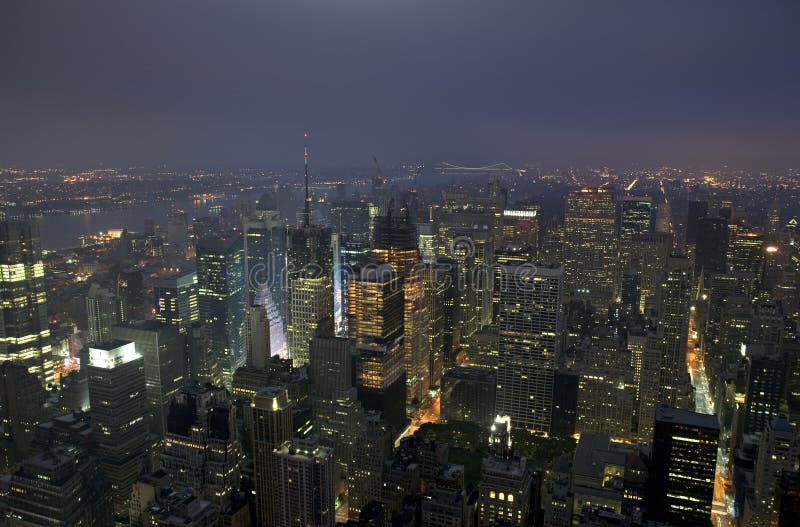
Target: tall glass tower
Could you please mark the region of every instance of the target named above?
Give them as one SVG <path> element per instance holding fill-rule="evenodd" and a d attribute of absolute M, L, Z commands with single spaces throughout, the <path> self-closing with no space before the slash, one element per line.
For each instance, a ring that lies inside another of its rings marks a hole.
<path fill-rule="evenodd" d="M 53 382 L 53 367 L 51 359 L 50 333 L 47 315 L 45 283 L 38 221 L 34 219 L 23 219 L 7 218 L 0 212 L 0 362 L 11 360 L 26 367 L 28 371 L 38 377 L 43 386 Z"/>

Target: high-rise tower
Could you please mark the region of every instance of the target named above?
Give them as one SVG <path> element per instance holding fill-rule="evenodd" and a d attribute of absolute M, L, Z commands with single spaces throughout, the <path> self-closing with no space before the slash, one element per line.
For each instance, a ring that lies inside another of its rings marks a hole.
<path fill-rule="evenodd" d="M 40 238 L 38 221 L 31 219 L 11 219 L 0 213 L 0 362 L 11 360 L 24 366 L 39 379 L 43 386 L 53 382 L 53 366 L 50 357 L 51 352 L 49 323 L 47 318 L 46 295 Z"/>
<path fill-rule="evenodd" d="M 563 253 L 564 257 L 566 290 L 572 293 L 577 299 L 584 300 L 593 305 L 600 317 L 605 317 L 609 307 L 618 297 L 618 246 L 616 232 L 616 221 L 617 215 L 616 204 L 612 190 L 604 187 L 585 187 L 567 194 L 566 200 Z"/>
<path fill-rule="evenodd" d="M 331 230 L 326 227 L 313 225 L 311 221 L 311 198 L 309 192 L 308 146 L 304 150 L 305 172 L 305 193 L 304 210 L 301 225 L 290 227 L 287 234 L 287 330 L 289 356 L 296 367 L 305 364 L 309 361 L 309 344 L 311 339 L 319 333 L 333 335 L 333 254 L 331 242 Z"/>
<path fill-rule="evenodd" d="M 562 290 L 564 267 L 553 264 L 538 264 L 535 268 L 530 264 L 511 262 L 503 266 L 499 281 L 500 288 L 498 324 L 499 333 L 496 408 L 497 414 L 509 416 L 516 426 L 534 433 L 546 434 L 550 432 L 556 359 L 560 346 L 563 321 Z"/>
<path fill-rule="evenodd" d="M 292 420 L 292 405 L 285 388 L 271 387 L 258 392 L 253 398 L 250 407 L 252 423 L 251 442 L 253 450 L 254 476 L 254 484 L 256 496 L 256 525 L 277 525 L 276 494 L 279 490 L 275 485 L 275 477 L 272 454 L 274 450 L 291 438 L 293 429 Z"/>
<path fill-rule="evenodd" d="M 132 486 L 141 473 L 148 441 L 147 420 L 147 401 L 145 385 L 144 360 L 137 352 L 135 342 L 118 340 L 91 347 L 88 369 L 90 403 L 92 415 L 92 421 L 101 468 L 111 483 L 114 513 L 118 517 L 127 518 L 129 511 L 129 501 Z"/>
<path fill-rule="evenodd" d="M 211 339 L 213 351 L 222 370 L 225 383 L 229 387 L 234 371 L 245 364 L 246 357 L 244 336 L 246 305 L 246 291 L 243 243 L 240 236 L 205 238 L 197 243 L 197 274 L 199 290 L 199 311 L 200 321 L 205 325 Z"/>

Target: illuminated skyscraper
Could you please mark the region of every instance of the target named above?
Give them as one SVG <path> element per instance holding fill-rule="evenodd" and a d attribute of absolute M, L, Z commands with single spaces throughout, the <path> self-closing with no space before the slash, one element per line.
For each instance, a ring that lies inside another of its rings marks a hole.
<path fill-rule="evenodd" d="M 254 472 L 253 477 L 256 505 L 256 512 L 255 516 L 257 525 L 277 525 L 276 494 L 280 490 L 277 486 L 272 454 L 274 450 L 291 438 L 293 432 L 292 405 L 285 388 L 271 387 L 258 392 L 253 398 L 250 407 L 252 423 L 251 442 L 253 450 L 253 462 Z"/>
<path fill-rule="evenodd" d="M 416 228 L 407 215 L 403 217 L 392 216 L 391 209 L 386 215 L 376 218 L 373 246 L 370 255 L 375 260 L 391 264 L 393 271 L 401 278 L 404 300 L 403 315 L 404 355 L 407 389 L 407 404 L 411 408 L 423 401 L 427 396 L 430 385 L 429 371 L 430 357 L 427 331 L 429 322 L 425 295 L 424 268 L 421 264 Z"/>
<path fill-rule="evenodd" d="M 284 275 L 286 262 L 286 225 L 281 218 L 274 199 L 269 194 L 264 194 L 259 200 L 255 212 L 243 221 L 247 288 L 251 301 L 261 287 L 267 287 L 271 294 L 277 310 L 281 317 L 285 317 L 285 279 Z"/>
<path fill-rule="evenodd" d="M 716 469 L 719 429 L 716 415 L 699 414 L 688 410 L 681 410 L 662 405 L 657 409 L 648 486 L 648 515 L 649 519 L 667 524 L 691 527 L 708 527 L 711 523 L 711 513 Z"/>
<path fill-rule="evenodd" d="M 615 302 L 618 295 L 618 269 L 619 255 L 616 231 L 617 210 L 613 190 L 603 187 L 585 187 L 568 194 L 566 198 L 563 250 L 565 273 L 565 290 L 572 293 L 577 299 L 587 301 L 596 309 L 599 316 L 604 319 L 610 305 Z"/>
<path fill-rule="evenodd" d="M 113 339 L 135 342 L 137 354 L 143 357 L 148 407 L 148 425 L 151 432 L 161 437 L 165 436 L 167 417 L 170 403 L 183 385 L 186 378 L 185 341 L 177 327 L 155 320 L 127 321 L 121 325 L 113 327 L 111 333 Z"/>
<path fill-rule="evenodd" d="M 124 306 L 121 298 L 106 289 L 102 288 L 94 282 L 90 287 L 86 297 L 86 309 L 89 334 L 87 344 L 97 344 L 111 340 L 111 328 L 125 320 Z"/>
<path fill-rule="evenodd" d="M 331 244 L 331 231 L 327 227 L 311 226 L 296 226 L 288 229 L 287 264 L 287 327 L 289 356 L 296 367 L 309 362 L 309 342 L 317 334 L 318 328 L 327 334 L 333 334 L 333 256 Z"/>
<path fill-rule="evenodd" d="M 148 446 L 147 405 L 144 358 L 138 353 L 134 342 L 117 340 L 90 348 L 88 370 L 90 403 L 92 415 L 92 424 L 102 471 L 111 483 L 114 513 L 117 517 L 127 518 L 129 511 L 129 500 L 132 486 L 139 476 L 144 465 L 145 452 Z"/>
<path fill-rule="evenodd" d="M 688 408 L 692 402 L 691 382 L 688 373 L 686 359 L 688 340 L 691 292 L 691 269 L 689 259 L 683 256 L 671 256 L 668 261 L 666 270 L 663 277 L 660 293 L 660 304 L 658 315 L 657 333 L 660 340 L 662 355 L 661 365 L 659 402 L 680 408 Z"/>
<path fill-rule="evenodd" d="M 358 343 L 377 342 L 384 343 L 402 336 L 404 325 L 404 294 L 402 278 L 395 273 L 389 264 L 367 265 L 352 276 L 348 282 L 349 330 L 349 337 Z"/>
<path fill-rule="evenodd" d="M 189 270 L 162 279 L 153 287 L 155 319 L 184 328 L 199 320 L 198 289 L 197 274 L 195 270 Z"/>
<path fill-rule="evenodd" d="M 526 466 L 526 459 L 514 454 L 510 435 L 511 427 L 508 417 L 498 417 L 492 428 L 490 439 L 490 454 L 485 457 L 482 464 L 481 478 L 479 486 L 478 517 L 478 526 L 483 527 L 506 524 L 517 526 L 529 525 L 531 512 L 532 495 L 539 490 L 534 487 L 532 471 Z"/>
<path fill-rule="evenodd" d="M 271 357 L 276 356 L 283 358 L 288 358 L 282 320 L 275 306 L 271 301 L 271 297 L 267 296 L 265 305 L 253 305 L 248 308 L 246 323 L 246 334 L 247 366 L 257 368 L 264 368 Z M 265 294 L 269 295 L 268 289 L 264 289 Z"/>
<path fill-rule="evenodd" d="M 334 466 L 331 448 L 320 446 L 315 437 L 305 438 L 295 437 L 276 448 L 272 454 L 276 495 L 276 513 L 274 519 L 268 525 L 276 527 L 293 527 L 299 525 L 311 527 L 333 527 L 335 518 Z"/>
<path fill-rule="evenodd" d="M 623 198 L 622 205 L 620 228 L 620 239 L 623 243 L 631 238 L 636 234 L 651 232 L 652 218 L 652 199 L 648 196 L 627 196 Z"/>
<path fill-rule="evenodd" d="M 47 313 L 43 263 L 38 222 L 33 219 L 10 219 L 0 213 L 0 362 L 11 360 L 26 367 L 28 371 L 36 375 L 44 387 L 53 382 L 53 367 L 51 359 L 50 329 Z"/>
<path fill-rule="evenodd" d="M 201 240 L 197 243 L 197 274 L 199 290 L 199 311 L 200 321 L 205 325 L 211 339 L 212 347 L 222 371 L 226 386 L 230 386 L 233 372 L 245 364 L 246 357 L 244 336 L 247 292 L 246 291 L 244 257 L 242 238 L 237 235 L 226 238 L 209 238 Z"/>
<path fill-rule="evenodd" d="M 564 267 L 553 264 L 537 264 L 535 268 L 530 264 L 510 263 L 503 266 L 499 284 L 500 288 L 499 309 L 497 324 L 499 332 L 496 407 L 496 412 L 501 415 L 508 415 L 517 427 L 528 430 L 533 433 L 546 434 L 550 433 L 556 360 L 560 348 L 563 323 L 562 288 Z"/>

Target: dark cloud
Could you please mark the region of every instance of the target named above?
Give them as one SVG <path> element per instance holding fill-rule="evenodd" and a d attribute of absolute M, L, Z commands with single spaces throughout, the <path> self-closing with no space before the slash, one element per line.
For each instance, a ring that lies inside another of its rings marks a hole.
<path fill-rule="evenodd" d="M 790 1 L 573 2 L 434 0 L 209 1 L 6 1 L 0 2 L 0 163 L 29 165 L 119 163 L 196 165 L 285 166 L 298 163 L 302 129 L 313 128 L 315 162 L 327 165 L 367 164 L 373 152 L 386 162 L 418 159 L 563 163 L 606 162 L 736 163 L 772 166 L 799 162 L 800 33 L 796 29 L 800 5 Z"/>

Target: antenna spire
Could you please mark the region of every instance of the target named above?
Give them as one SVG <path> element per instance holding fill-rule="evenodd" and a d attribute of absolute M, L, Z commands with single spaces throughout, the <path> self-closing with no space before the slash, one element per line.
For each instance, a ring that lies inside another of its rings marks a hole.
<path fill-rule="evenodd" d="M 304 174 L 305 192 L 304 217 L 305 227 L 310 227 L 311 213 L 311 199 L 309 191 L 309 157 L 308 144 L 309 132 L 304 132 Z"/>

